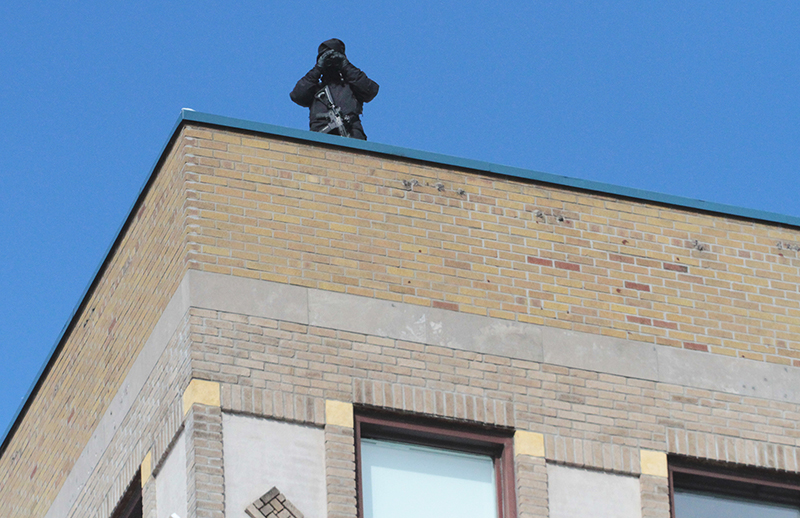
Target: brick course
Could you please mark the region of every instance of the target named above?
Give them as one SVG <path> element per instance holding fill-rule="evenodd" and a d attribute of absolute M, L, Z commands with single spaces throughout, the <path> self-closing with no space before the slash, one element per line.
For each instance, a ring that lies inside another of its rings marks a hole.
<path fill-rule="evenodd" d="M 516 494 L 518 508 L 517 513 L 518 518 L 541 517 L 546 518 L 548 514 L 547 472 L 545 459 L 540 457 L 522 456 L 517 456 L 514 462 L 515 466 Z"/>

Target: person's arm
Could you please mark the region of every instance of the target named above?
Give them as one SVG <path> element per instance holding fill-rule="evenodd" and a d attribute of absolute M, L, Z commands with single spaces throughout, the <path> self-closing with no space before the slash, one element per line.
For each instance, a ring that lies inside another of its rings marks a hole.
<path fill-rule="evenodd" d="M 342 68 L 342 75 L 347 83 L 350 84 L 352 90 L 356 98 L 360 101 L 364 103 L 370 102 L 378 94 L 379 86 L 377 83 L 368 78 L 366 74 L 348 61 L 345 61 Z"/>
<path fill-rule="evenodd" d="M 322 72 L 321 68 L 319 66 L 315 66 L 303 77 L 299 80 L 290 94 L 292 101 L 301 106 L 306 107 L 310 107 L 314 99 Z"/>

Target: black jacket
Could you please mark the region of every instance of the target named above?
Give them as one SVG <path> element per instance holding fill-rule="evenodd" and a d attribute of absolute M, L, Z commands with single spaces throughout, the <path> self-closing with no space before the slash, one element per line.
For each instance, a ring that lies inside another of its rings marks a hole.
<path fill-rule="evenodd" d="M 365 73 L 348 62 L 339 72 L 323 73 L 319 67 L 315 67 L 299 80 L 289 96 L 298 105 L 310 108 L 309 123 L 311 131 L 321 131 L 329 122 L 325 115 L 328 111 L 327 107 L 314 96 L 328 84 L 336 105 L 341 109 L 343 114 L 350 116 L 353 121 L 351 128 L 353 137 L 367 140 L 358 116 L 362 113 L 363 104 L 372 100 L 378 93 L 379 85 L 367 77 Z"/>

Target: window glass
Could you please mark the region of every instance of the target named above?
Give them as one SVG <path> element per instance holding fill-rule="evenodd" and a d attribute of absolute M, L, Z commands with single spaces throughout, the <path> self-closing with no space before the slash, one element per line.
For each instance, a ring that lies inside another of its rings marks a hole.
<path fill-rule="evenodd" d="M 361 460 L 364 510 L 364 518 L 497 518 L 498 505 L 494 461 L 490 456 L 457 452 L 441 449 L 382 440 L 361 439 Z"/>
<path fill-rule="evenodd" d="M 675 518 L 800 518 L 800 510 L 794 507 L 777 504 L 773 504 L 710 493 L 694 492 L 681 489 L 676 489 L 674 494 Z"/>

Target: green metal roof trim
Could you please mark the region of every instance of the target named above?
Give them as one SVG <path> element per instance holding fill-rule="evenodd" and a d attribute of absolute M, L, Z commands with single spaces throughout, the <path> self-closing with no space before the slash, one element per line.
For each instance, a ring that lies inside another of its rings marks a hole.
<path fill-rule="evenodd" d="M 58 357 L 66 337 L 74 325 L 76 316 L 87 303 L 111 257 L 121 242 L 122 236 L 133 220 L 133 216 L 153 182 L 155 174 L 182 126 L 188 122 L 278 136 L 303 141 L 403 158 L 445 166 L 472 170 L 525 179 L 548 184 L 694 210 L 800 228 L 800 218 L 762 211 L 662 194 L 644 190 L 627 188 L 599 182 L 584 180 L 446 155 L 324 134 L 204 113 L 183 109 L 168 139 L 164 145 L 123 224 L 65 325 L 11 423 L 5 431 L 0 449 L 0 456 L 4 455 L 9 443 L 47 374 Z"/>

